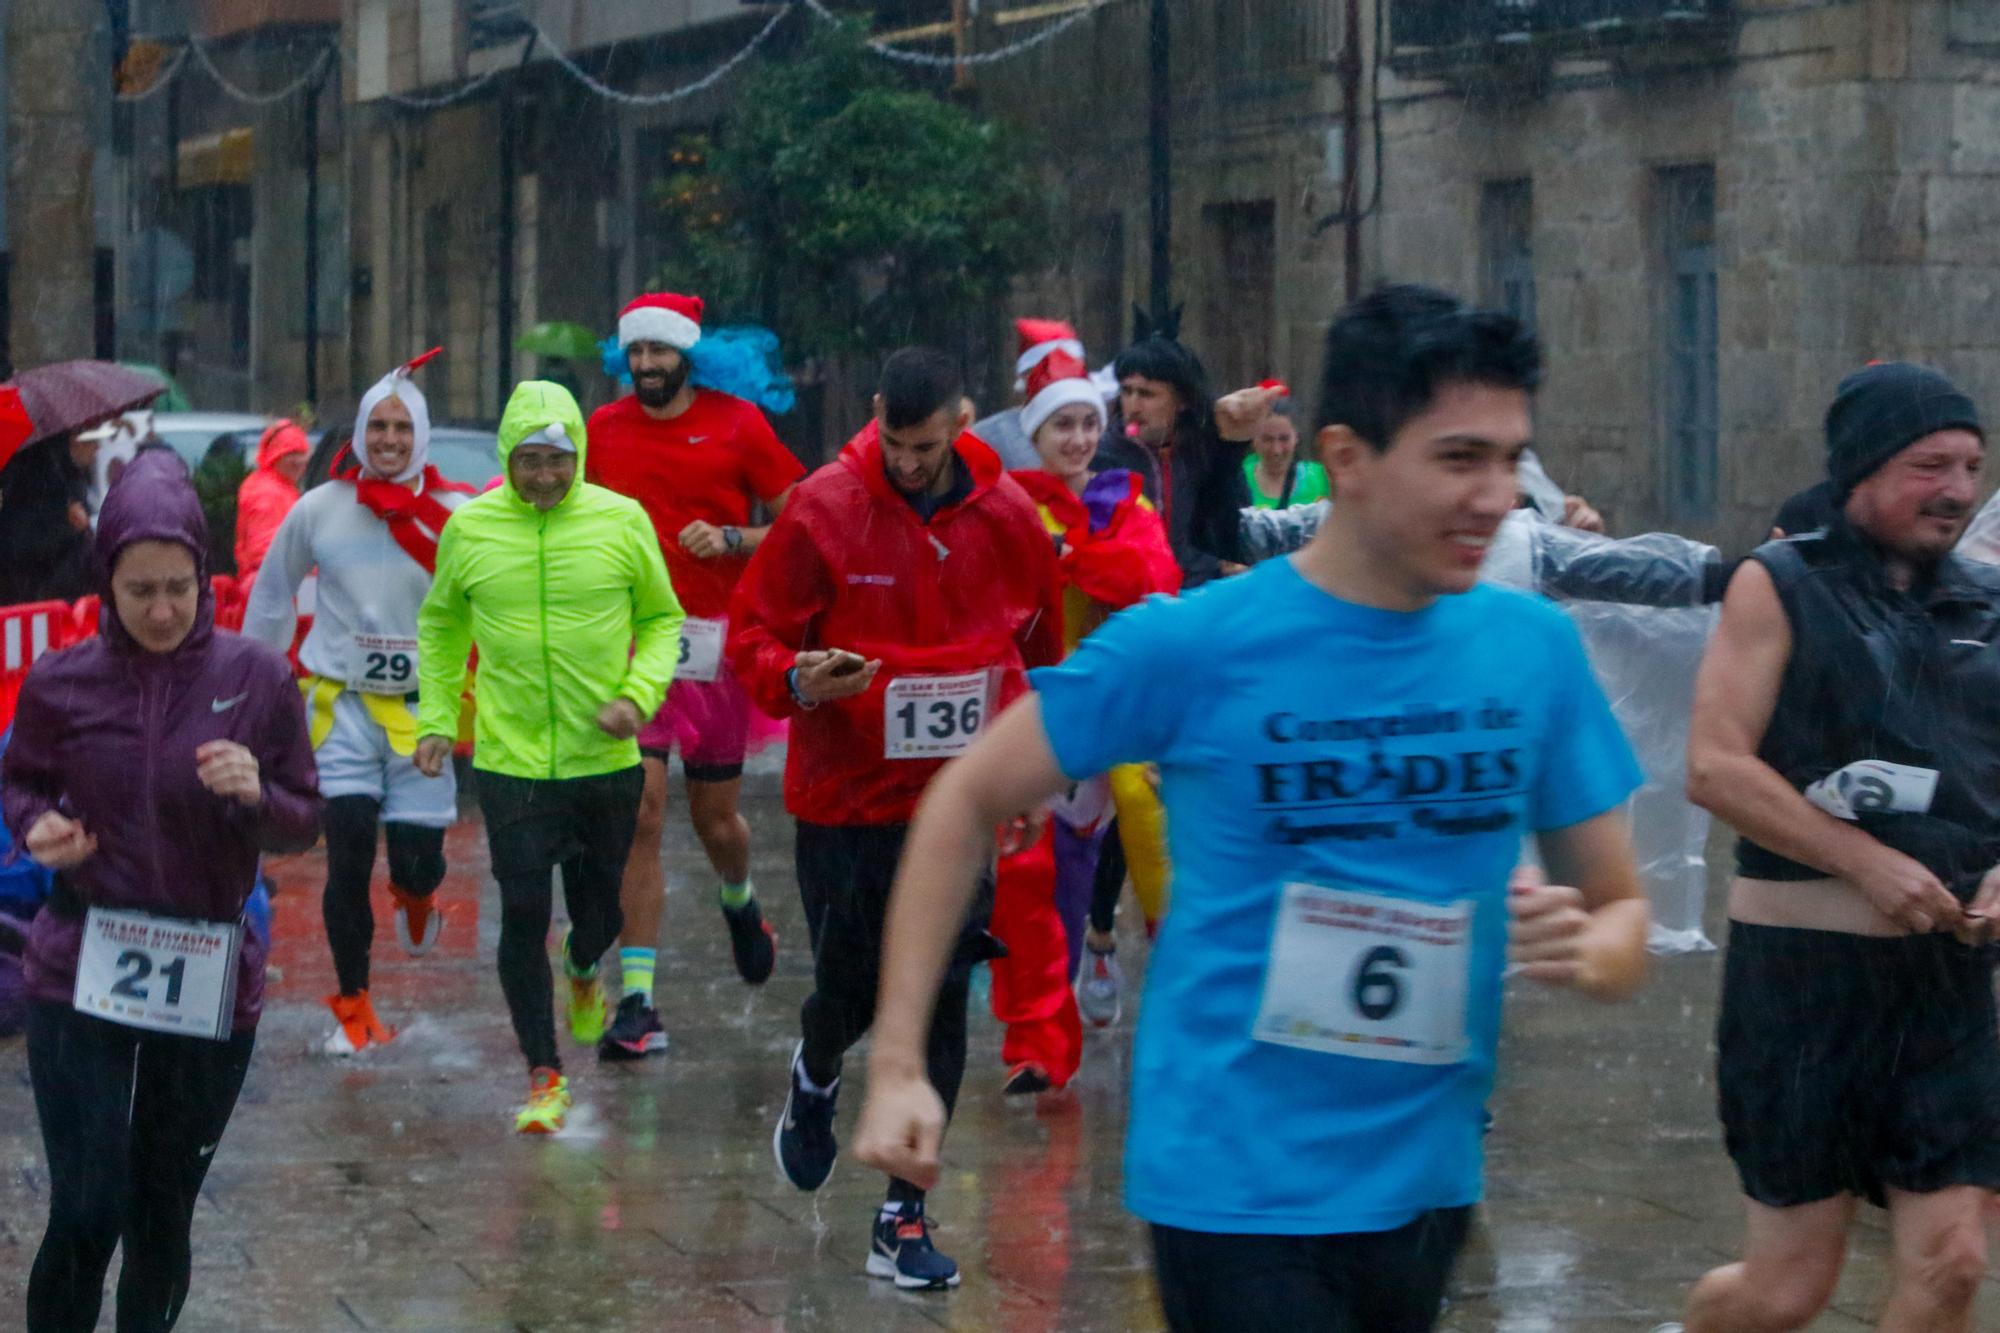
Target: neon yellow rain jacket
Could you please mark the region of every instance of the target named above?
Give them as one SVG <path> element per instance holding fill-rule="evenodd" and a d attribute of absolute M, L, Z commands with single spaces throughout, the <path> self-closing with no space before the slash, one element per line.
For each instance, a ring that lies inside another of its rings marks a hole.
<path fill-rule="evenodd" d="M 420 734 L 456 736 L 467 651 L 478 647 L 474 768 L 523 779 L 573 779 L 617 771 L 640 763 L 635 739 L 616 740 L 597 727 L 598 710 L 615 697 L 630 699 L 645 719 L 657 712 L 676 666 L 683 612 L 672 588 L 651 522 L 637 502 L 584 481 L 585 421 L 570 393 L 555 384 L 530 380 L 514 389 L 500 424 L 498 446 L 504 479 L 511 452 L 522 439 L 559 424 L 578 453 L 576 481 L 559 505 L 544 513 L 520 497 L 510 480 L 456 509 L 440 537 L 434 583 L 419 612 Z"/>

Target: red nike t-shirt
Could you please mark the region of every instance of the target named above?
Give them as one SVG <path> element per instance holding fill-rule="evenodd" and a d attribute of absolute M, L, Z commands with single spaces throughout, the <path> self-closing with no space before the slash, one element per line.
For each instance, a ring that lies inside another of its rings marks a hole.
<path fill-rule="evenodd" d="M 632 394 L 593 412 L 588 424 L 586 479 L 639 501 L 654 524 L 676 594 L 689 616 L 722 618 L 749 556 L 745 553 L 698 560 L 681 547 L 677 537 L 688 523 L 699 520 L 719 526 L 745 526 L 754 501 L 773 502 L 807 470 L 778 439 L 757 407 L 731 395 L 703 389 L 681 416 L 662 421 L 649 417 Z"/>

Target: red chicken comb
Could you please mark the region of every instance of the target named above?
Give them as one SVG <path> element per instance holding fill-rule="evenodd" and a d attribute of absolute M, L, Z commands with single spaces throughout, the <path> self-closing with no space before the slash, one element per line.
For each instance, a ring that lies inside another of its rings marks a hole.
<path fill-rule="evenodd" d="M 415 357 L 400 367 L 398 373 L 404 376 L 409 376 L 429 362 L 442 354 L 443 350 L 442 346 L 437 346 Z"/>

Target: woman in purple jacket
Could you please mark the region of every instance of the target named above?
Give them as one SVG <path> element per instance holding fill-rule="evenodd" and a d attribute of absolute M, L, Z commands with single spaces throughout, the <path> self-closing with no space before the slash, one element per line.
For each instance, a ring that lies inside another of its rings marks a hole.
<path fill-rule="evenodd" d="M 106 498 L 94 544 L 103 609 L 97 638 L 39 659 L 24 683 L 0 781 L 6 823 L 35 860 L 57 872 L 53 893 L 33 922 L 26 958 L 29 1068 L 50 1171 L 51 1215 L 28 1285 L 26 1324 L 31 1333 L 94 1329 L 111 1254 L 123 1242 L 117 1325 L 120 1330 L 166 1330 L 174 1324 L 189 1289 L 192 1208 L 247 1071 L 261 1004 L 265 945 L 241 921 L 261 853 L 306 850 L 317 836 L 320 801 L 301 700 L 284 658 L 259 644 L 216 630 L 206 568 L 207 532 L 198 500 L 183 468 L 171 454 L 147 453 L 131 464 Z"/>

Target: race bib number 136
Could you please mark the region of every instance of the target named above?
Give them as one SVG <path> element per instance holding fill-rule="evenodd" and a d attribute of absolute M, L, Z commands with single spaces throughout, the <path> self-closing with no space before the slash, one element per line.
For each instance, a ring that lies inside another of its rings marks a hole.
<path fill-rule="evenodd" d="M 990 673 L 983 670 L 959 675 L 899 677 L 890 681 L 885 691 L 885 759 L 948 758 L 963 753 L 983 727 L 990 702 Z"/>

